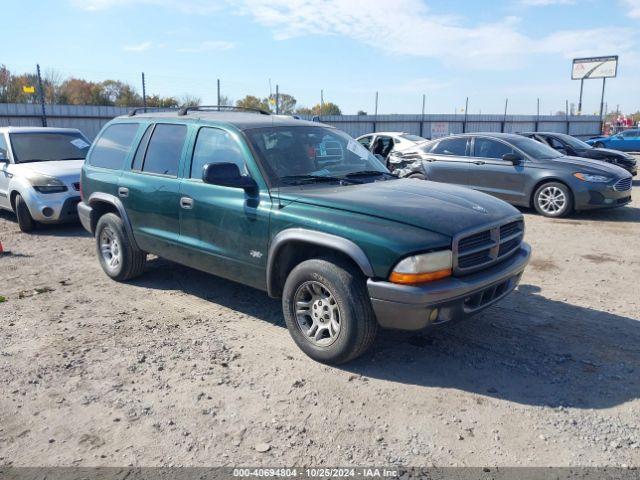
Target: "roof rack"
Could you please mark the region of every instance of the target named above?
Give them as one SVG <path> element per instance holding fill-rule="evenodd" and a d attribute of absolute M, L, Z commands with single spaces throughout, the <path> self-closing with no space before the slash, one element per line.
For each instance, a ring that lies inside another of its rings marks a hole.
<path fill-rule="evenodd" d="M 271 115 L 271 113 L 267 111 L 260 109 L 255 108 L 234 106 L 220 105 L 204 105 L 200 106 L 189 106 L 183 107 L 179 110 L 178 115 L 182 116 L 186 115 L 189 111 L 199 111 L 216 110 L 245 111 L 258 113 L 264 115 Z"/>
<path fill-rule="evenodd" d="M 130 116 L 134 116 L 138 114 L 141 111 L 145 113 L 150 110 L 157 111 L 161 109 L 168 110 L 175 110 L 179 108 L 180 107 L 136 107 L 138 108 L 134 108 L 130 111 L 128 115 Z"/>

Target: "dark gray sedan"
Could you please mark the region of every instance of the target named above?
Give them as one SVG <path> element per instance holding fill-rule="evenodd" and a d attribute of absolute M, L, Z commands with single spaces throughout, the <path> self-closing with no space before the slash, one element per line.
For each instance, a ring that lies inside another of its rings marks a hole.
<path fill-rule="evenodd" d="M 400 177 L 417 178 L 466 186 L 495 196 L 517 206 L 534 207 L 540 214 L 550 217 L 563 217 L 574 211 L 621 206 L 631 202 L 632 175 L 620 167 L 598 161 L 563 155 L 550 147 L 529 138 L 513 134 L 487 133 L 475 133 L 450 136 L 422 144 L 416 148 L 392 154 L 389 159 L 389 167 Z"/>

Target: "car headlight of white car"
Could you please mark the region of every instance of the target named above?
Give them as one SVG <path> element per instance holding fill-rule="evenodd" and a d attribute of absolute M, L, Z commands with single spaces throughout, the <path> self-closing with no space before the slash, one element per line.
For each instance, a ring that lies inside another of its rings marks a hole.
<path fill-rule="evenodd" d="M 578 178 L 579 180 L 587 182 L 600 183 L 606 183 L 612 180 L 611 178 L 603 175 L 595 175 L 578 172 L 574 173 L 574 177 Z"/>
<path fill-rule="evenodd" d="M 59 193 L 67 191 L 68 189 L 62 181 L 57 178 L 39 173 L 32 173 L 26 176 L 27 180 L 37 192 L 45 194 L 54 193 Z"/>

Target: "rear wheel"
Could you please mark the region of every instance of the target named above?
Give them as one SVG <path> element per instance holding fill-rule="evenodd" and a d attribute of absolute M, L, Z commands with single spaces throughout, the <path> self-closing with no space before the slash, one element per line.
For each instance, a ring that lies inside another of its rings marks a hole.
<path fill-rule="evenodd" d="M 20 194 L 17 194 L 15 198 L 15 211 L 17 218 L 19 227 L 21 231 L 27 233 L 32 231 L 35 227 L 36 223 L 30 213 L 28 207 L 26 203 Z"/>
<path fill-rule="evenodd" d="M 138 276 L 143 273 L 145 267 L 147 255 L 130 242 L 123 223 L 122 219 L 114 213 L 107 213 L 101 217 L 98 221 L 95 234 L 97 251 L 100 263 L 103 269 L 108 276 L 117 281 L 124 281 Z"/>
<path fill-rule="evenodd" d="M 283 292 L 283 312 L 289 332 L 300 349 L 313 359 L 328 364 L 340 364 L 358 357 L 370 347 L 374 340 L 378 327 L 377 321 L 373 312 L 366 288 L 365 278 L 358 269 L 336 258 L 306 260 L 295 267 L 286 280 Z"/>
<path fill-rule="evenodd" d="M 567 216 L 573 209 L 573 197 L 569 188 L 564 184 L 557 182 L 550 182 L 542 185 L 535 191 L 533 201 L 535 209 L 543 216 L 557 218 Z"/>

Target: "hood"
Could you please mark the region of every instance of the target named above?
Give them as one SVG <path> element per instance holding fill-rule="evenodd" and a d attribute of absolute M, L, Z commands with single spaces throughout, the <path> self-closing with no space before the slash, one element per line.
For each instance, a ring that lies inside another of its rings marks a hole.
<path fill-rule="evenodd" d="M 586 150 L 580 152 L 582 153 L 590 158 L 612 158 L 621 159 L 628 163 L 635 165 L 636 163 L 635 159 L 631 156 L 623 152 L 611 149 L 603 148 L 593 148 Z"/>
<path fill-rule="evenodd" d="M 84 162 L 84 160 L 64 160 L 60 161 L 47 161 L 24 163 L 20 164 L 20 163 L 13 165 L 17 174 L 21 171 L 38 173 L 62 179 L 71 178 L 79 178 L 81 169 Z"/>
<path fill-rule="evenodd" d="M 280 188 L 280 200 L 309 204 L 373 216 L 422 228 L 440 234 L 451 236 L 465 230 L 505 220 L 511 217 L 520 215 L 517 209 L 499 199 L 467 188 L 416 179 L 400 179 L 342 186 L 328 185 L 314 185 Z"/>
<path fill-rule="evenodd" d="M 582 171 L 586 173 L 606 175 L 619 178 L 628 176 L 627 171 L 622 168 L 615 165 L 600 161 L 601 160 L 595 160 L 579 157 L 563 156 L 549 161 L 575 167 L 576 171 Z"/>

